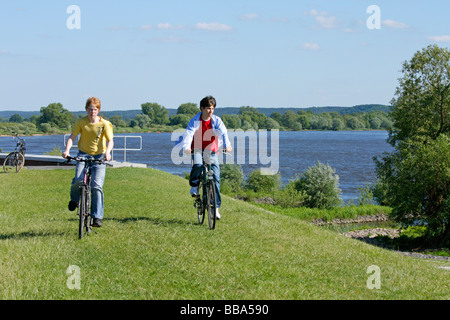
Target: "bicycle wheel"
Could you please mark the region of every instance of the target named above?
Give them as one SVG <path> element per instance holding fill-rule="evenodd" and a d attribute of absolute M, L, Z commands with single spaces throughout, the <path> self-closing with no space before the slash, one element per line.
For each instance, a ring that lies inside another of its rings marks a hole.
<path fill-rule="evenodd" d="M 197 210 L 197 212 L 199 224 L 203 224 L 205 215 L 205 210 L 206 208 L 204 204 L 205 203 L 204 199 L 206 194 L 205 193 L 203 189 L 203 183 L 200 183 L 199 188 L 198 186 L 199 193 L 200 195 L 196 198 L 195 203 Z"/>
<path fill-rule="evenodd" d="M 214 180 L 210 180 L 207 187 L 207 202 L 208 218 L 210 230 L 215 228 L 216 218 L 216 195 L 215 184 Z"/>
<path fill-rule="evenodd" d="M 85 206 L 86 210 L 85 217 L 85 230 L 87 234 L 89 234 L 92 228 L 93 221 L 92 217 L 90 213 L 90 202 L 91 192 L 89 187 L 85 189 L 86 195 L 86 202 Z"/>
<path fill-rule="evenodd" d="M 79 239 L 82 239 L 83 237 L 84 230 L 85 226 L 85 219 L 87 211 L 86 205 L 87 203 L 86 199 L 87 200 L 86 196 L 87 196 L 86 190 L 86 186 L 82 186 L 80 187 L 81 195 L 80 193 L 79 207 L 78 205 L 79 211 Z"/>
<path fill-rule="evenodd" d="M 25 160 L 24 155 L 18 152 L 10 152 L 12 153 L 8 154 L 4 161 L 3 166 L 4 172 L 7 173 L 14 173 L 12 172 L 18 173 L 22 168 L 24 164 Z"/>

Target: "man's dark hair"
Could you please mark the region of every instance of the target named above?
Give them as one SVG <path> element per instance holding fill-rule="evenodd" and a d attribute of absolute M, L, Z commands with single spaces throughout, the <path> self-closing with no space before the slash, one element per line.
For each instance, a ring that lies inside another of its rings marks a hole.
<path fill-rule="evenodd" d="M 216 101 L 214 97 L 210 96 L 207 96 L 201 100 L 200 103 L 200 108 L 208 108 L 210 106 L 216 107 Z"/>

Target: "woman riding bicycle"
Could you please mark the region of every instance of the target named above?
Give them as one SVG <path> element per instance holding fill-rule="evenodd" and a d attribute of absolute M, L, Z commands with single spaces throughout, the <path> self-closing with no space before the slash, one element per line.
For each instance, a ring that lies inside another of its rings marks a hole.
<path fill-rule="evenodd" d="M 70 150 L 76 137 L 81 134 L 78 143 L 78 156 L 82 157 L 91 156 L 98 160 L 103 158 L 107 161 L 111 160 L 111 152 L 114 146 L 113 137 L 113 127 L 111 123 L 98 115 L 101 107 L 101 102 L 97 97 L 92 97 L 87 100 L 85 108 L 88 116 L 78 120 L 74 125 L 72 132 L 67 142 L 66 148 L 62 155 L 65 158 L 70 155 Z M 91 197 L 92 201 L 91 208 L 91 214 L 93 218 L 93 227 L 101 227 L 102 223 L 104 208 L 104 200 L 103 187 L 106 169 L 106 164 L 92 164 L 91 189 Z M 73 178 L 70 193 L 70 201 L 68 207 L 70 211 L 74 211 L 77 207 L 80 195 L 79 185 L 82 181 L 83 177 L 84 162 L 77 162 L 75 177 Z"/>
<path fill-rule="evenodd" d="M 210 156 L 211 166 L 214 173 L 214 177 L 216 189 L 217 201 L 217 208 L 220 208 L 221 204 L 220 187 L 220 169 L 217 154 L 219 147 L 223 143 L 228 153 L 232 150 L 228 136 L 227 129 L 222 120 L 217 116 L 213 115 L 216 106 L 216 102 L 215 98 L 211 96 L 207 96 L 200 101 L 200 110 L 202 111 L 192 118 L 189 123 L 183 136 L 182 149 L 187 154 L 192 154 L 193 166 L 190 175 L 191 196 L 198 196 L 199 179 L 201 174 L 204 155 Z M 216 215 L 216 219 L 220 219 L 219 210 L 217 209 Z M 201 150 L 201 152 L 193 152 L 197 150 Z"/>

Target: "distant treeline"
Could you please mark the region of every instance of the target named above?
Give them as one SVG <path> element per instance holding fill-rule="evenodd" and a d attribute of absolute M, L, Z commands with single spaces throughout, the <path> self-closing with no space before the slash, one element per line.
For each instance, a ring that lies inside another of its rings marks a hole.
<path fill-rule="evenodd" d="M 215 114 L 221 117 L 228 128 L 233 129 L 253 130 L 264 129 L 297 130 L 373 130 L 388 129 L 393 125 L 389 117 L 390 106 L 370 104 L 351 107 L 322 107 L 300 108 L 258 108 L 247 106 L 236 108 L 217 107 Z M 148 103 L 141 104 L 141 110 L 106 111 L 102 110 L 100 114 L 114 124 L 116 132 L 170 131 L 186 127 L 192 116 L 199 112 L 198 104 L 192 103 L 181 104 L 178 109 L 167 109 L 157 103 Z M 70 132 L 72 125 L 77 119 L 86 115 L 86 111 L 71 112 L 67 110 L 59 103 L 52 103 L 46 107 L 42 107 L 39 112 L 7 111 L 0 111 L 0 134 L 10 134 L 14 132 L 25 134 L 43 133 L 48 134 L 56 134 Z"/>

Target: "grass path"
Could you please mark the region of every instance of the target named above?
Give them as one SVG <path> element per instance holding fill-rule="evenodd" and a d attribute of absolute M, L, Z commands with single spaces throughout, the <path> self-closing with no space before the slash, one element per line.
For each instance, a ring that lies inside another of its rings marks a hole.
<path fill-rule="evenodd" d="M 133 168 L 108 169 L 104 190 L 106 199 L 104 227 L 81 241 L 77 239 L 77 216 L 67 210 L 69 185 L 73 174 L 72 170 L 25 170 L 17 174 L 0 174 L 1 197 L 0 218 L 0 299 L 7 299 L 259 299 L 263 300 L 294 299 L 450 299 L 450 271 L 438 267 L 446 263 L 407 257 L 351 239 L 294 218 L 272 212 L 223 196 L 222 218 L 212 232 L 206 225 L 198 225 L 186 180 L 157 170 Z M 381 288 L 372 290 L 367 287 L 369 276 L 366 269 L 374 264 L 380 268 Z M 73 278 L 79 274 L 80 289 L 73 289 Z M 73 273 L 69 266 L 75 266 L 78 273 Z"/>

